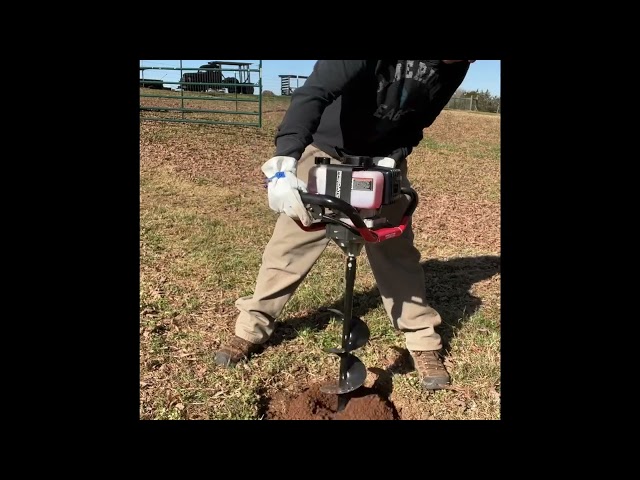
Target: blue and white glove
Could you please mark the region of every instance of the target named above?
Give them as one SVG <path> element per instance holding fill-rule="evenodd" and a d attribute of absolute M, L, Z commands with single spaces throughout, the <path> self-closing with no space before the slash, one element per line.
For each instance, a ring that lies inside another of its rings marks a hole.
<path fill-rule="evenodd" d="M 310 226 L 313 220 L 300 198 L 299 191 L 307 193 L 307 185 L 296 177 L 296 159 L 286 156 L 275 156 L 262 165 L 261 169 L 267 178 L 268 197 L 269 207 L 273 210 L 279 213 L 284 213 L 293 219 L 298 220 L 305 226 Z"/>

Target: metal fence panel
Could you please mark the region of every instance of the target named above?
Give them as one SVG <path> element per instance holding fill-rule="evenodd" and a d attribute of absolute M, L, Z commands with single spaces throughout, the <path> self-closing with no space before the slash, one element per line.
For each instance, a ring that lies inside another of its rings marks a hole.
<path fill-rule="evenodd" d="M 140 60 L 140 121 L 149 121 L 236 125 L 262 127 L 262 59 L 256 63 L 248 62 L 210 61 L 197 67 L 184 65 L 189 61 L 181 60 L 150 61 Z"/>

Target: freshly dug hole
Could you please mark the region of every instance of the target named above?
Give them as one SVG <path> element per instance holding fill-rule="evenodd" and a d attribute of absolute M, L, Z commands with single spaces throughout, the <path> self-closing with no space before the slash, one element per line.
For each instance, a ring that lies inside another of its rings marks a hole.
<path fill-rule="evenodd" d="M 343 411 L 338 412 L 338 396 L 321 392 L 319 384 L 314 384 L 304 390 L 294 398 L 286 398 L 282 395 L 276 395 L 269 400 L 266 412 L 265 419 L 270 420 L 401 420 L 393 404 L 378 391 L 373 388 L 362 387 L 348 395 L 350 399 Z"/>

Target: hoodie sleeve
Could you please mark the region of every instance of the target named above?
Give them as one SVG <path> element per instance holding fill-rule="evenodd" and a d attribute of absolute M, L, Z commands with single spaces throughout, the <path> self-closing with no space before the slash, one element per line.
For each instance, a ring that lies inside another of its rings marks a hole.
<path fill-rule="evenodd" d="M 275 155 L 289 156 L 299 160 L 303 151 L 313 140 L 313 135 L 318 127 L 325 108 L 338 98 L 346 86 L 365 70 L 366 60 L 319 60 L 315 65 L 313 71 L 303 85 L 295 90 L 292 95 L 291 103 L 277 131 L 275 139 L 276 149 Z"/>

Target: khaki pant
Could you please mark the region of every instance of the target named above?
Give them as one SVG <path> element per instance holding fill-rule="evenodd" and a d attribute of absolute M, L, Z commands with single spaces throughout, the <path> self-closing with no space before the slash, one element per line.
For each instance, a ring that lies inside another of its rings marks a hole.
<path fill-rule="evenodd" d="M 236 324 L 235 335 L 255 343 L 264 343 L 274 331 L 274 322 L 297 288 L 307 275 L 330 241 L 325 235 L 325 230 L 306 232 L 285 214 L 281 214 L 276 223 L 272 237 L 265 248 L 253 295 L 240 298 L 234 303 L 240 311 Z M 442 346 L 440 337 L 433 329 L 441 323 L 441 316 L 428 305 L 425 296 L 424 272 L 419 263 L 420 253 L 413 245 L 413 233 L 410 223 L 401 236 L 378 243 L 365 243 L 365 250 L 387 313 L 395 328 L 403 332 L 408 350 L 439 350 Z M 297 176 L 307 183 L 309 170 L 314 164 L 314 158 L 320 156 L 331 156 L 310 145 L 304 152 L 297 165 Z M 404 202 L 398 202 L 383 213 L 387 218 L 397 223 L 406 206 Z M 407 162 L 403 162 L 401 166 L 405 186 L 409 186 L 406 166 Z"/>

